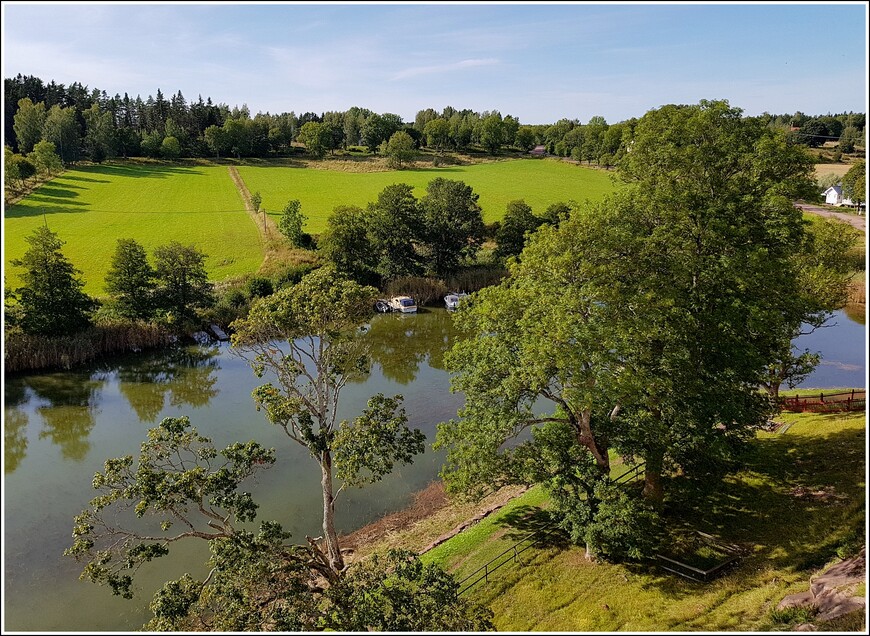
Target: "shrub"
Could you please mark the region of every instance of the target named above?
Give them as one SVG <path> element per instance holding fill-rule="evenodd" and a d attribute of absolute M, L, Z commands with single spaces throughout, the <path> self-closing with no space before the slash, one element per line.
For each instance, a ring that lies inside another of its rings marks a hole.
<path fill-rule="evenodd" d="M 658 545 L 658 532 L 660 521 L 658 514 L 641 499 L 610 483 L 602 483 L 595 488 L 595 496 L 599 501 L 597 510 L 586 529 L 586 538 L 596 555 L 612 561 L 639 560 L 652 556 Z"/>
<path fill-rule="evenodd" d="M 269 296 L 274 292 L 274 287 L 270 279 L 263 277 L 252 277 L 247 283 L 245 289 L 248 297 L 252 299 L 255 298 Z"/>
<path fill-rule="evenodd" d="M 273 279 L 273 284 L 274 290 L 281 289 L 290 285 L 296 284 L 307 274 L 316 269 L 316 265 L 309 263 L 301 263 L 288 266 L 276 275 Z"/>

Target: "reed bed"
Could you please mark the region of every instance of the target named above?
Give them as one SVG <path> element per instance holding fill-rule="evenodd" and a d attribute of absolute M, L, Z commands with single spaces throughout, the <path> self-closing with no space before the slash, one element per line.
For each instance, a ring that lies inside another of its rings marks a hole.
<path fill-rule="evenodd" d="M 96 359 L 104 355 L 136 351 L 169 345 L 177 338 L 164 327 L 154 323 L 118 322 L 95 326 L 74 335 L 51 337 L 24 334 L 18 330 L 7 330 L 4 340 L 4 364 L 6 373 L 13 373 L 55 368 L 68 369 L 76 365 Z"/>

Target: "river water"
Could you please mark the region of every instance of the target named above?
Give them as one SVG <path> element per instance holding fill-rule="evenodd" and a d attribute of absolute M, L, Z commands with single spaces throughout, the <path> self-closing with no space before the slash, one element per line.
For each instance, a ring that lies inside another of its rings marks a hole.
<path fill-rule="evenodd" d="M 319 470 L 315 462 L 253 408 L 250 392 L 259 384 L 246 362 L 231 354 L 226 346 L 196 346 L 126 357 L 65 372 L 36 374 L 7 378 L 4 389 L 4 624 L 9 631 L 127 631 L 139 629 L 150 616 L 148 601 L 162 582 L 188 571 L 202 577 L 207 551 L 201 542 L 189 542 L 137 575 L 136 597 L 130 602 L 112 596 L 108 590 L 77 579 L 82 567 L 61 553 L 71 542 L 72 519 L 94 494 L 90 481 L 105 459 L 136 453 L 146 431 L 167 416 L 187 415 L 202 434 L 212 438 L 219 448 L 235 441 L 253 439 L 277 450 L 276 466 L 262 472 L 252 490 L 261 505 L 259 519 L 276 519 L 298 539 L 321 534 Z M 373 393 L 402 394 L 411 425 L 421 429 L 432 442 L 437 423 L 455 417 L 463 397 L 449 392 L 449 376 L 443 369 L 443 354 L 455 337 L 449 313 L 435 309 L 412 315 L 376 315 L 367 336 L 373 341 L 374 368 L 367 380 L 344 388 L 341 417 L 352 417 Z M 381 483 L 361 490 L 344 491 L 337 503 L 337 525 L 346 533 L 410 503 L 414 494 L 436 478 L 444 457 L 428 448 L 411 466 L 399 467 Z M 831 321 L 832 326 L 802 338 L 799 344 L 824 353 L 824 362 L 802 385 L 808 387 L 865 386 L 865 327 L 840 310 Z"/>

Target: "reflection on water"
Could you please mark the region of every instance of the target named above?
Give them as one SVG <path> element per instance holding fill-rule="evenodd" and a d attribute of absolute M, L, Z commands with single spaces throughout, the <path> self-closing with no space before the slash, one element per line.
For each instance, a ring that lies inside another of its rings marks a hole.
<path fill-rule="evenodd" d="M 207 552 L 202 545 L 183 544 L 173 548 L 171 560 L 144 566 L 137 577 L 138 592 L 133 602 L 112 597 L 108 590 L 78 580 L 82 567 L 61 553 L 70 543 L 72 520 L 95 494 L 90 481 L 106 459 L 136 453 L 147 429 L 166 416 L 188 415 L 195 426 L 218 446 L 252 439 L 277 450 L 277 464 L 259 476 L 253 490 L 260 507 L 258 519 L 275 519 L 299 540 L 320 534 L 320 473 L 312 458 L 255 410 L 250 391 L 263 381 L 255 377 L 247 363 L 222 346 L 195 346 L 120 358 L 74 371 L 13 377 L 5 385 L 5 619 L 7 628 L 18 631 L 111 631 L 139 629 L 148 617 L 148 602 L 163 582 L 187 572 L 203 578 Z M 347 420 L 358 414 L 373 393 L 402 394 L 410 425 L 422 430 L 432 442 L 437 423 L 455 416 L 463 397 L 449 392 L 449 375 L 442 369 L 443 355 L 453 336 L 451 318 L 444 310 L 433 310 L 414 316 L 374 316 L 368 332 L 373 363 L 370 376 L 345 386 L 338 417 Z M 412 466 L 402 466 L 382 482 L 366 488 L 343 490 L 336 510 L 339 532 L 348 532 L 408 504 L 416 493 L 437 477 L 443 456 L 428 449 Z"/>
<path fill-rule="evenodd" d="M 14 409 L 6 409 L 4 419 L 4 473 L 14 472 L 26 454 L 28 442 L 25 434 L 28 421 L 27 413 Z"/>
<path fill-rule="evenodd" d="M 217 356 L 220 350 L 216 347 L 192 347 L 175 349 L 164 355 L 153 355 L 140 363 L 127 365 L 117 368 L 118 388 L 142 422 L 156 423 L 158 414 L 163 410 L 168 395 L 170 406 L 188 405 L 198 407 L 207 405 L 217 394 L 215 387 L 217 380 L 216 372 L 221 368 Z"/>
<path fill-rule="evenodd" d="M 164 417 L 187 415 L 202 434 L 213 439 L 216 447 L 252 439 L 276 450 L 277 464 L 259 476 L 252 490 L 260 506 L 259 519 L 276 519 L 298 540 L 320 534 L 320 473 L 312 458 L 255 410 L 250 393 L 260 383 L 246 362 L 222 346 L 182 348 L 127 357 L 75 371 L 8 378 L 5 386 L 4 453 L 5 536 L 5 626 L 12 631 L 136 631 L 148 618 L 147 602 L 164 581 L 187 572 L 202 578 L 207 552 L 202 546 L 179 545 L 165 562 L 143 567 L 137 578 L 137 596 L 132 602 L 112 597 L 108 590 L 78 580 L 81 567 L 61 553 L 70 543 L 72 520 L 94 494 L 90 480 L 106 459 L 136 453 L 147 429 Z M 431 310 L 415 315 L 384 315 L 373 317 L 368 334 L 373 364 L 370 377 L 345 386 L 338 419 L 352 419 L 374 393 L 402 394 L 410 425 L 423 431 L 431 443 L 437 423 L 454 417 L 464 398 L 449 391 L 449 376 L 443 369 L 443 356 L 455 336 L 452 318 L 443 310 Z M 409 503 L 416 493 L 437 477 L 444 455 L 428 449 L 410 466 L 402 466 L 377 485 L 342 492 L 336 510 L 339 532 L 349 532 Z M 863 386 L 865 329 L 840 311 L 829 328 L 800 343 L 841 367 L 821 366 L 807 381 L 807 386 Z M 825 372 L 844 373 L 847 365 L 860 365 L 860 374 L 825 379 Z"/>
<path fill-rule="evenodd" d="M 38 438 L 47 439 L 59 448 L 63 457 L 80 462 L 91 449 L 89 437 L 95 425 L 102 397 L 102 389 L 111 382 L 126 399 L 139 421 L 153 423 L 165 406 L 167 395 L 171 406 L 205 406 L 217 393 L 215 385 L 219 368 L 218 347 L 184 347 L 157 352 L 151 352 L 139 357 L 122 357 L 111 365 L 102 364 L 89 369 L 20 376 L 7 379 L 4 389 L 5 403 L 5 473 L 14 472 L 25 456 L 28 443 L 25 431 L 29 418 L 27 412 L 18 407 L 28 404 L 35 407 L 33 411 L 43 423 Z"/>
<path fill-rule="evenodd" d="M 418 314 L 410 315 L 397 313 L 382 315 L 373 320 L 368 331 L 364 337 L 370 346 L 372 361 L 380 367 L 385 378 L 406 386 L 415 380 L 421 364 L 425 363 L 432 368 L 443 370 L 443 356 L 456 333 L 451 316 L 445 311 L 429 311 L 421 310 Z"/>
<path fill-rule="evenodd" d="M 866 325 L 866 305 L 854 303 L 852 304 L 848 304 L 842 309 L 847 317 L 854 322 L 861 325 Z"/>

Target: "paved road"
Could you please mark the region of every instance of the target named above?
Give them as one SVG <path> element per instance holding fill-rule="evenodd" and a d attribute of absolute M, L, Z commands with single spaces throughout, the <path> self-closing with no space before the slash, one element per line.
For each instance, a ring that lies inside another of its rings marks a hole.
<path fill-rule="evenodd" d="M 845 222 L 866 233 L 866 216 L 859 216 L 855 214 L 849 214 L 831 211 L 825 208 L 809 204 L 801 203 L 794 204 L 805 212 L 825 217 L 834 218 Z"/>

